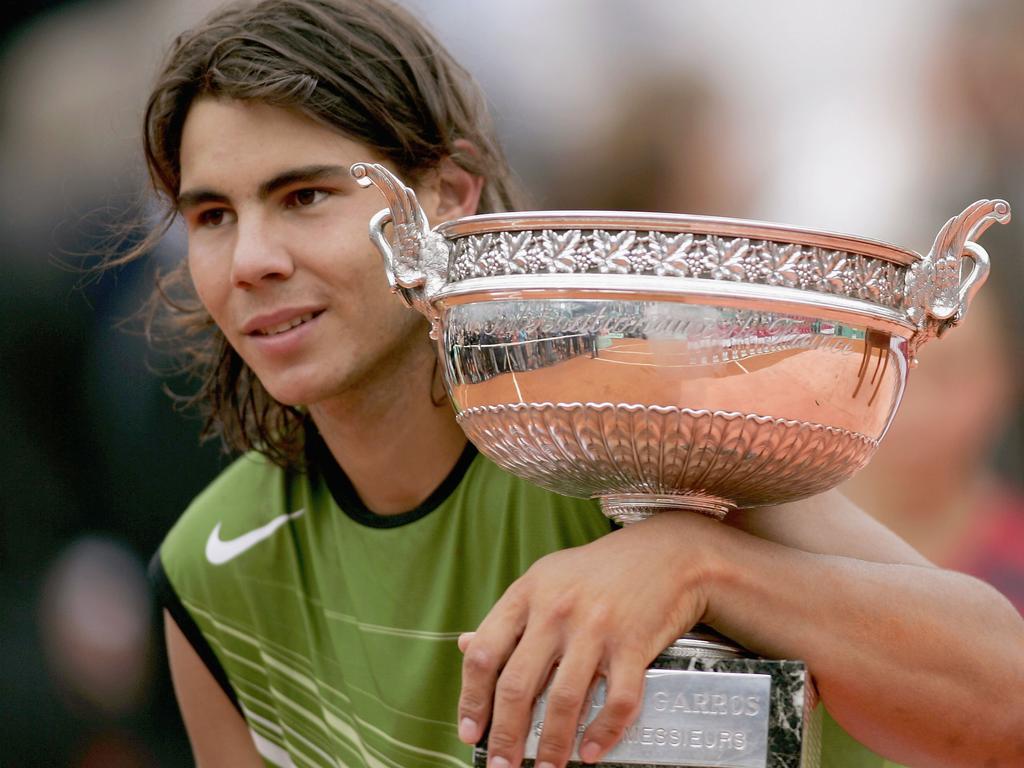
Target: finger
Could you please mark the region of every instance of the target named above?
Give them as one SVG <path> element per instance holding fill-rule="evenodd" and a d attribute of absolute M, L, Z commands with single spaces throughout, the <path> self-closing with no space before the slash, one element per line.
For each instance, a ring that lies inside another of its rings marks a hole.
<path fill-rule="evenodd" d="M 622 738 L 625 728 L 635 720 L 641 707 L 645 678 L 646 662 L 638 655 L 613 659 L 607 677 L 607 690 L 604 704 L 598 715 L 585 731 L 580 749 L 580 759 L 586 763 L 595 763 Z"/>
<path fill-rule="evenodd" d="M 561 641 L 561 634 L 550 627 L 541 628 L 531 624 L 500 674 L 495 686 L 493 712 L 488 738 L 488 768 L 504 768 L 520 765 L 526 735 L 530 726 L 536 698 L 549 679 Z"/>
<path fill-rule="evenodd" d="M 593 677 L 589 686 L 577 717 L 577 722 L 583 724 L 587 719 L 593 707 L 594 699 L 597 694 L 598 687 L 603 680 L 603 676 L 599 672 L 595 672 L 595 676 Z"/>
<path fill-rule="evenodd" d="M 546 704 L 543 728 L 537 754 L 536 765 L 549 763 L 555 766 L 564 766 L 569 759 L 579 734 L 579 725 L 590 697 L 590 691 L 601 652 L 599 644 L 591 642 L 580 642 L 568 653 L 561 660 L 546 694 Z"/>
<path fill-rule="evenodd" d="M 463 743 L 474 744 L 482 738 L 484 727 L 490 718 L 495 687 L 499 673 L 518 643 L 525 624 L 525 607 L 510 589 L 497 603 L 471 638 L 463 642 L 461 636 L 459 642 L 464 654 L 462 669 L 462 683 L 458 711 L 458 736 Z"/>
<path fill-rule="evenodd" d="M 460 634 L 457 641 L 460 652 L 465 653 L 471 641 L 472 641 L 476 634 L 475 632 L 466 632 Z"/>

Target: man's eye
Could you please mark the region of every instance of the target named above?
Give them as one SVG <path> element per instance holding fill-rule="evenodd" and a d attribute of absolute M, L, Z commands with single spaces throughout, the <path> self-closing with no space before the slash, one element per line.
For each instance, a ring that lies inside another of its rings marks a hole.
<path fill-rule="evenodd" d="M 228 220 L 228 212 L 224 209 L 213 208 L 205 210 L 200 213 L 197 218 L 198 225 L 202 227 L 215 228 L 223 225 Z"/>
<path fill-rule="evenodd" d="M 328 193 L 324 190 L 309 188 L 303 188 L 295 191 L 287 195 L 284 204 L 288 208 L 308 207 L 320 202 L 327 197 Z"/>

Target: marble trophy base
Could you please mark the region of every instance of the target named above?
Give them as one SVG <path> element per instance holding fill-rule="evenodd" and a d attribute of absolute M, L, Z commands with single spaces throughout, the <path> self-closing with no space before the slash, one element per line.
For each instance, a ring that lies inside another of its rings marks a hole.
<path fill-rule="evenodd" d="M 620 743 L 598 765 L 607 768 L 662 768 L 670 766 L 737 768 L 819 768 L 820 760 L 821 709 L 805 663 L 798 661 L 764 659 L 697 653 L 685 647 L 685 639 L 668 648 L 649 666 L 644 705 L 639 717 Z M 727 701 L 741 702 L 738 692 L 753 690 L 759 686 L 768 710 L 748 719 L 729 711 Z M 529 768 L 535 765 L 536 745 L 543 718 L 543 694 L 538 704 L 523 766 Z M 474 768 L 486 768 L 487 735 L 474 749 Z M 575 768 L 584 767 L 575 750 L 568 765 Z M 670 680 L 669 694 L 656 688 L 665 680 Z M 595 707 L 585 721 L 591 720 L 599 707 Z"/>

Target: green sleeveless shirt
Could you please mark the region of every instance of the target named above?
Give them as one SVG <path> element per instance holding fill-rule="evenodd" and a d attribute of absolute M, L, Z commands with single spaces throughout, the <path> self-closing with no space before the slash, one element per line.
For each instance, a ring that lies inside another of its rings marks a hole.
<path fill-rule="evenodd" d="M 456 719 L 462 658 L 455 641 L 461 632 L 474 630 L 507 587 L 536 560 L 553 551 L 590 542 L 611 530 L 595 502 L 558 496 L 509 475 L 468 446 L 450 475 L 420 508 L 395 516 L 378 516 L 367 509 L 321 443 L 310 472 L 284 471 L 254 453 L 240 458 L 194 501 L 166 538 L 154 562 L 153 575 L 159 598 L 242 714 L 267 765 L 286 766 L 369 766 L 375 768 L 463 768 L 471 763 L 471 749 L 457 740 Z M 823 766 L 838 768 L 880 768 L 886 764 L 826 722 Z"/>

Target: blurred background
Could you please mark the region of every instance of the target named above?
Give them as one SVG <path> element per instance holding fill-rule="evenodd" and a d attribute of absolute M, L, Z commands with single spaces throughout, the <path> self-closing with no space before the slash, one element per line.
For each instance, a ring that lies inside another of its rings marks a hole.
<path fill-rule="evenodd" d="M 977 574 L 1024 606 L 1024 448 L 1021 408 L 1024 248 L 1024 5 L 1016 0 L 735 1 L 611 0 L 407 0 L 484 85 L 511 158 L 539 208 L 601 208 L 672 211 L 758 218 L 867 236 L 926 251 L 943 223 L 976 198 L 1004 197 L 1019 208 L 1013 225 L 991 228 L 981 241 L 992 257 L 993 276 L 964 327 L 924 349 L 897 420 L 871 467 L 848 485 L 847 492 L 937 562 Z M 98 251 L 131 245 L 122 225 L 147 213 L 138 134 L 148 86 L 169 40 L 218 4 L 208 0 L 54 0 L 5 5 L 0 40 L 0 240 L 4 277 L 0 282 L 0 484 L 6 500 L 0 512 L 0 766 L 182 766 L 191 764 L 164 665 L 144 566 L 181 510 L 226 462 L 215 446 L 198 447 L 196 418 L 175 412 L 164 386 L 183 391 L 189 385 L 165 374 L 170 360 L 150 348 L 131 319 L 151 287 L 155 267 L 183 256 L 181 233 L 174 231 L 149 259 L 97 277 L 81 271 Z"/>

